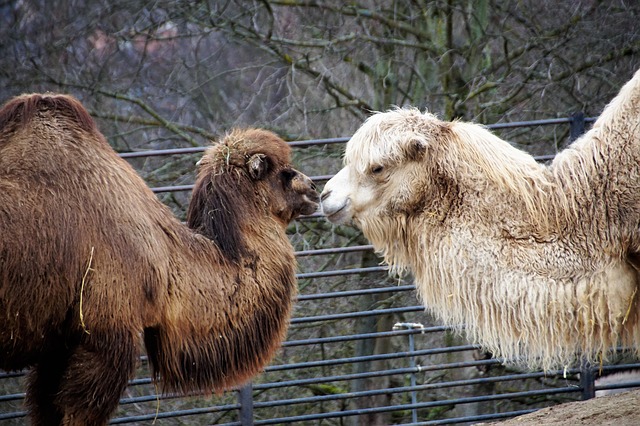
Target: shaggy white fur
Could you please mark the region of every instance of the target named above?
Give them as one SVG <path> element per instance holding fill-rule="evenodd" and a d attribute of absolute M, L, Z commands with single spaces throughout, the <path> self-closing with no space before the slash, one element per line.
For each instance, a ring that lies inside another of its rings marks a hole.
<path fill-rule="evenodd" d="M 446 323 L 464 328 L 470 339 L 509 361 L 547 369 L 572 365 L 581 357 L 596 363 L 606 359 L 612 349 L 621 344 L 639 351 L 640 339 L 638 300 L 640 233 L 640 71 L 605 109 L 590 131 L 557 156 L 550 166 L 539 165 L 530 155 L 511 146 L 480 125 L 458 121 L 446 122 L 410 107 L 375 114 L 367 120 L 346 145 L 345 167 L 327 183 L 322 195 L 324 214 L 335 223 L 353 221 L 396 272 L 412 271 L 422 302 Z"/>

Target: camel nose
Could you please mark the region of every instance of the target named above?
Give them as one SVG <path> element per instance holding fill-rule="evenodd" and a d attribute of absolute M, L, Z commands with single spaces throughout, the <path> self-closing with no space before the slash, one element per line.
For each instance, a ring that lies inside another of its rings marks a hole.
<path fill-rule="evenodd" d="M 317 190 L 316 186 L 312 179 L 297 170 L 293 169 L 296 174 L 294 178 L 294 189 L 300 193 L 304 193 L 314 202 L 319 203 L 320 199 Z"/>
<path fill-rule="evenodd" d="M 309 177 L 303 174 L 305 182 L 313 191 L 317 192 L 317 189 L 314 181 Z"/>

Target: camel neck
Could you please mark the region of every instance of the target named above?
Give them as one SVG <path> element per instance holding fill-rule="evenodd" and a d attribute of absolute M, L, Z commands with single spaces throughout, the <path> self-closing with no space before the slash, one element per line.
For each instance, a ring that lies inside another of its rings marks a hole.
<path fill-rule="evenodd" d="M 160 379 L 164 391 L 218 391 L 240 384 L 258 372 L 272 357 L 286 333 L 293 302 L 297 291 L 295 276 L 295 260 L 291 246 L 283 229 L 256 226 L 241 230 L 248 240 L 241 262 L 231 261 L 221 255 L 217 244 L 200 234 L 192 233 L 185 242 L 186 250 L 177 250 L 168 271 L 169 280 L 165 301 L 167 309 L 157 310 L 164 312 L 161 318 L 145 330 L 145 344 L 155 373 Z"/>

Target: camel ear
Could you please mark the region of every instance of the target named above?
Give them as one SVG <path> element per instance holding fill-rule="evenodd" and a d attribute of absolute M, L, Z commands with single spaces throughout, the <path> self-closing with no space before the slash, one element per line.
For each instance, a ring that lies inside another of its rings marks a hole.
<path fill-rule="evenodd" d="M 415 139 L 410 140 L 407 149 L 407 158 L 411 161 L 417 161 L 422 159 L 424 154 L 426 150 L 426 144 L 422 140 L 413 138 Z"/>
<path fill-rule="evenodd" d="M 266 159 L 266 155 L 258 153 L 253 155 L 247 160 L 247 164 L 250 176 L 255 180 L 262 179 L 266 173 L 268 169 L 268 164 Z"/>

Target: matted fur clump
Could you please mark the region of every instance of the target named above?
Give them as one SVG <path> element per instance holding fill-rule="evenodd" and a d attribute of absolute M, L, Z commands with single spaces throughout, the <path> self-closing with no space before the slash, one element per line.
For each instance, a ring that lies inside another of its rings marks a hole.
<path fill-rule="evenodd" d="M 274 133 L 257 129 L 235 130 L 207 150 L 200 165 L 185 227 L 157 198 L 131 166 L 113 151 L 83 106 L 69 95 L 35 94 L 13 98 L 0 111 L 0 369 L 8 370 L 30 368 L 26 401 L 33 425 L 106 425 L 137 364 L 144 341 L 153 374 L 162 390 L 183 393 L 221 391 L 242 384 L 264 368 L 284 339 L 296 290 L 294 251 L 285 232 L 288 223 L 300 215 L 315 212 L 319 199 L 311 180 L 290 166 L 290 147 Z"/>
<path fill-rule="evenodd" d="M 638 352 L 640 345 L 638 277 L 640 238 L 640 71 L 605 109 L 590 131 L 560 154 L 547 166 L 539 164 L 528 154 L 516 149 L 480 125 L 458 121 L 446 122 L 409 107 L 373 114 L 347 143 L 343 169 L 327 183 L 321 196 L 324 214 L 335 223 L 354 222 L 396 272 L 410 271 L 414 274 L 419 296 L 427 307 L 446 323 L 463 328 L 471 340 L 509 361 L 547 369 L 572 365 L 580 358 L 600 363 L 620 344 Z"/>

